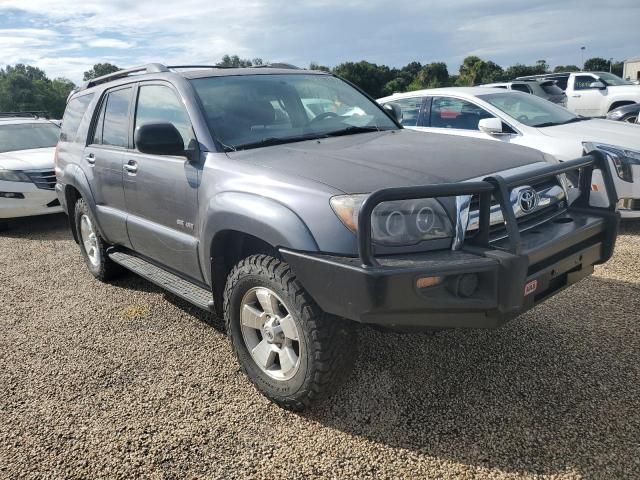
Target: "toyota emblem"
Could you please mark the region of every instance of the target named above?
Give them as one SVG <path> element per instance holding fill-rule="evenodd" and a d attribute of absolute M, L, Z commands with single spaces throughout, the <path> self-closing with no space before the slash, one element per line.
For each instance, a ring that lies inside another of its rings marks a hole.
<path fill-rule="evenodd" d="M 521 209 L 524 213 L 529 213 L 536 209 L 538 205 L 539 201 L 539 197 L 537 192 L 532 188 L 528 187 L 521 190 L 518 195 L 518 202 Z"/>

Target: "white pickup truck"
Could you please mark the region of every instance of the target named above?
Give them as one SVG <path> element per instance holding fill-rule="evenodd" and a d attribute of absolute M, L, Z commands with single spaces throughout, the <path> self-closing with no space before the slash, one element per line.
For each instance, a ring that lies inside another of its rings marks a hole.
<path fill-rule="evenodd" d="M 640 102 L 640 86 L 624 80 L 609 72 L 575 72 L 573 73 L 558 73 L 526 77 L 519 77 L 518 80 L 537 78 L 551 79 L 556 81 L 557 86 L 564 90 L 567 96 L 567 108 L 576 114 L 588 117 L 605 117 L 609 111 L 622 106 Z"/>

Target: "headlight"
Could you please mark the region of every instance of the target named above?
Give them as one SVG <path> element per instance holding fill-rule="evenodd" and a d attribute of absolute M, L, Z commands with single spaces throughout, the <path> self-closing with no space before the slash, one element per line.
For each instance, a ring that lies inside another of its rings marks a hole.
<path fill-rule="evenodd" d="M 392 246 L 405 245 L 413 245 L 425 240 L 444 239 L 453 237 L 453 227 L 444 209 L 436 199 L 428 199 L 401 200 L 381 203 L 374 208 L 371 219 L 372 239 L 377 244 Z M 357 233 L 358 216 L 361 206 L 368 195 L 346 195 L 330 198 L 331 206 L 344 225 L 352 231 Z"/>
<path fill-rule="evenodd" d="M 10 170 L 0 169 L 0 181 L 24 182 L 30 182 L 30 180 L 23 172 Z"/>
<path fill-rule="evenodd" d="M 599 144 L 588 142 L 584 142 L 583 145 L 587 153 L 596 150 L 603 153 L 611 160 L 615 167 L 618 177 L 627 182 L 633 182 L 632 165 L 640 165 L 640 152 L 621 147 L 603 144 Z"/>

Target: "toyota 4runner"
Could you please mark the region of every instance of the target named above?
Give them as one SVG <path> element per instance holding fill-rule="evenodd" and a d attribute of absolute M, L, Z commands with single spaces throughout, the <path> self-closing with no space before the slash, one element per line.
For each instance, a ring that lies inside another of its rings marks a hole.
<path fill-rule="evenodd" d="M 418 133 L 402 129 L 397 108 L 384 109 L 353 85 L 327 73 L 284 68 L 169 67 L 153 63 L 92 80 L 70 95 L 56 156 L 57 194 L 70 219 L 70 226 L 90 272 L 101 281 L 111 279 L 125 267 L 203 309 L 225 317 L 227 331 L 241 367 L 262 393 L 286 408 L 301 409 L 332 391 L 349 373 L 354 353 L 353 321 L 402 330 L 456 327 L 496 327 L 589 274 L 612 255 L 618 227 L 615 192 L 607 164 L 599 152 L 560 164 L 548 164 L 543 154 L 526 148 L 480 140 Z M 607 187 L 609 207 L 590 205 L 591 174 L 600 168 Z M 566 190 L 565 172 L 580 171 L 579 189 Z"/>

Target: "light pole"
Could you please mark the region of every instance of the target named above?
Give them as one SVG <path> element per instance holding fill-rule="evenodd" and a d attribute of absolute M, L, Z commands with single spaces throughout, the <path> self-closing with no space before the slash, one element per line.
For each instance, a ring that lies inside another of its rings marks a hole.
<path fill-rule="evenodd" d="M 585 45 L 580 47 L 581 53 L 581 63 L 582 67 L 581 70 L 584 71 L 584 53 L 586 49 Z"/>
<path fill-rule="evenodd" d="M 612 62 L 613 58 L 610 58 L 609 60 L 610 68 L 609 73 L 612 73 Z"/>

